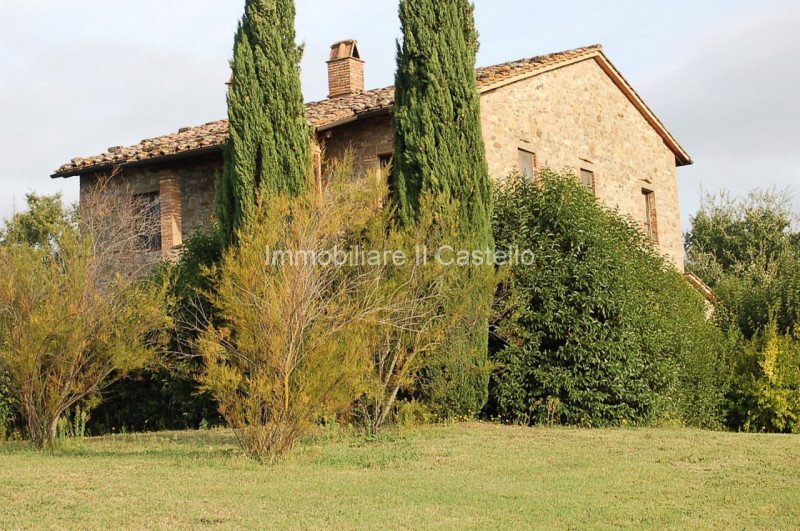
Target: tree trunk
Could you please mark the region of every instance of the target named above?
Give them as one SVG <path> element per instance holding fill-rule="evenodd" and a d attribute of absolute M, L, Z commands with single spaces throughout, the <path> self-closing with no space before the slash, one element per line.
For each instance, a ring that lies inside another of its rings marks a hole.
<path fill-rule="evenodd" d="M 41 419 L 35 415 L 28 415 L 28 429 L 31 440 L 37 448 L 42 449 L 52 447 L 57 437 L 58 421 L 58 416 L 51 419 Z"/>
<path fill-rule="evenodd" d="M 399 392 L 399 387 L 395 387 L 392 393 L 380 410 L 380 412 L 375 421 L 374 431 L 376 435 L 379 435 L 391 412 Z"/>

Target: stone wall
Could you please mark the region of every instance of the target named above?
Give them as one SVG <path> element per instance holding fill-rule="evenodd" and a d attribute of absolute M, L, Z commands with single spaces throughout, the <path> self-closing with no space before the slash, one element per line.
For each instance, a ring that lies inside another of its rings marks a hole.
<path fill-rule="evenodd" d="M 520 149 L 534 154 L 535 166 L 570 171 L 579 177 L 583 169 L 594 173 L 594 193 L 606 204 L 644 225 L 647 200 L 650 205 L 650 224 L 656 230 L 655 239 L 662 252 L 670 258 L 679 270 L 683 271 L 683 250 L 675 157 L 656 132 L 595 62 L 591 59 L 505 86 L 482 96 L 482 123 L 490 172 L 493 179 L 500 179 L 517 169 Z M 167 201 L 168 211 L 162 211 L 162 230 L 167 233 L 165 254 L 213 218 L 215 180 L 222 168 L 221 155 L 210 160 L 178 163 L 170 167 L 131 168 L 114 181 L 134 193 L 161 191 L 174 195 L 179 178 L 180 211 L 176 213 Z M 377 173 L 382 158 L 393 153 L 393 135 L 390 115 L 383 114 L 364 118 L 318 134 L 327 164 L 352 150 L 356 172 L 362 176 Z M 81 177 L 81 184 L 89 183 L 93 177 Z M 643 191 L 653 192 L 648 198 Z"/>
<path fill-rule="evenodd" d="M 490 171 L 494 179 L 505 177 L 518 166 L 518 149 L 534 152 L 537 167 L 549 167 L 558 171 L 567 170 L 579 177 L 582 169 L 594 172 L 594 192 L 606 204 L 619 210 L 643 225 L 646 198 L 642 190 L 652 191 L 654 224 L 657 228 L 657 242 L 662 252 L 669 257 L 679 270 L 683 270 L 683 249 L 675 156 L 655 131 L 593 59 L 551 71 L 482 95 L 482 123 Z"/>
<path fill-rule="evenodd" d="M 214 208 L 215 198 L 215 183 L 223 168 L 221 157 L 218 161 L 187 167 L 181 170 L 182 180 L 182 199 L 183 221 L 182 231 L 185 239 L 199 229 L 206 227 L 215 216 Z"/>
<path fill-rule="evenodd" d="M 564 68 L 547 72 L 484 94 L 481 99 L 482 124 L 490 174 L 493 179 L 502 179 L 518 168 L 520 149 L 533 153 L 537 168 L 548 167 L 558 171 L 568 171 L 579 177 L 583 169 L 594 175 L 593 191 L 601 200 L 644 226 L 645 204 L 650 201 L 650 223 L 655 230 L 653 239 L 679 270 L 683 271 L 683 247 L 675 156 L 657 133 L 594 60 L 590 59 Z M 321 135 L 327 160 L 342 157 L 347 149 L 354 149 L 357 168 L 362 175 L 379 168 L 379 155 L 392 152 L 393 135 L 390 116 L 380 116 L 353 122 Z M 648 199 L 642 191 L 653 192 Z"/>
<path fill-rule="evenodd" d="M 214 217 L 214 186 L 217 175 L 222 171 L 222 159 L 212 161 L 167 167 L 144 167 L 127 169 L 120 174 L 109 180 L 107 185 L 110 193 L 121 194 L 128 196 L 158 192 L 160 198 L 162 255 L 169 258 L 174 257 L 175 250 L 195 231 L 208 225 Z M 81 176 L 80 184 L 82 196 L 104 176 L 98 175 Z"/>
<path fill-rule="evenodd" d="M 380 157 L 393 154 L 394 146 L 394 136 L 391 124 L 391 117 L 388 113 L 384 115 L 358 120 L 318 134 L 318 140 L 324 150 L 325 160 L 329 162 L 336 160 L 341 160 L 348 151 L 352 151 L 355 159 L 354 163 L 356 172 L 363 176 L 377 171 L 380 167 Z"/>

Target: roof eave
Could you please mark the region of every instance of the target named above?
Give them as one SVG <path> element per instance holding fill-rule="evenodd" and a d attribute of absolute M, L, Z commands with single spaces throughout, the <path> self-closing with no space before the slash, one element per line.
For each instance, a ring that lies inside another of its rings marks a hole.
<path fill-rule="evenodd" d="M 111 170 L 115 168 L 125 168 L 158 164 L 207 154 L 222 150 L 223 145 L 214 145 L 178 153 L 153 157 L 127 162 L 116 163 L 112 162 L 56 172 L 51 175 L 51 179 L 62 178 L 68 178 L 88 174 L 99 173 Z M 393 106 L 389 106 L 358 114 L 314 127 L 317 132 L 322 132 L 336 128 L 346 124 L 378 116 L 390 114 Z"/>
<path fill-rule="evenodd" d="M 689 154 L 682 146 L 622 75 L 621 73 L 601 50 L 598 50 L 594 56 L 595 61 L 611 79 L 620 90 L 639 111 L 645 119 L 656 131 L 670 150 L 675 154 L 676 162 L 676 166 L 685 166 L 693 164 L 693 160 Z"/>
<path fill-rule="evenodd" d="M 51 178 L 66 178 L 88 174 L 96 174 L 111 170 L 115 168 L 125 168 L 167 163 L 172 161 L 212 154 L 223 150 L 223 144 L 207 146 L 181 152 L 132 161 L 116 163 L 112 162 L 99 165 L 88 166 L 51 174 Z"/>
<path fill-rule="evenodd" d="M 695 274 L 687 271 L 684 275 L 685 280 L 688 281 L 691 286 L 702 295 L 705 300 L 712 304 L 716 304 L 717 300 L 716 296 L 712 288 L 707 285 L 702 279 Z"/>
<path fill-rule="evenodd" d="M 333 121 L 329 123 L 322 124 L 314 127 L 317 133 L 333 129 L 351 123 L 362 120 L 368 119 L 373 117 L 386 115 L 390 114 L 394 106 L 390 105 L 349 116 L 345 118 Z"/>

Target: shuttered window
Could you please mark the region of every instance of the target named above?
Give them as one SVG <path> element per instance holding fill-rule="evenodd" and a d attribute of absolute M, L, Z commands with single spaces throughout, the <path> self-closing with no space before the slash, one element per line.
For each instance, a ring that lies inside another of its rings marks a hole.
<path fill-rule="evenodd" d="M 535 154 L 529 151 L 522 149 L 518 149 L 518 166 L 520 174 L 528 177 L 532 179 L 535 177 Z"/>
<path fill-rule="evenodd" d="M 656 209 L 655 194 L 652 190 L 642 189 L 642 220 L 645 233 L 648 238 L 655 243 L 658 243 L 657 216 Z"/>
<path fill-rule="evenodd" d="M 585 169 L 581 169 L 581 182 L 584 187 L 594 194 L 595 192 L 595 176 L 593 171 Z"/>

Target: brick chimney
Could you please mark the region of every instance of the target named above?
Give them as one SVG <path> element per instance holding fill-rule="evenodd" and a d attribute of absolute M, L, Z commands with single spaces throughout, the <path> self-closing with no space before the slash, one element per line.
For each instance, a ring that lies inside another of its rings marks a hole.
<path fill-rule="evenodd" d="M 330 98 L 364 93 L 364 62 L 360 56 L 357 41 L 353 40 L 345 40 L 333 44 L 331 48 L 330 60 L 327 62 L 328 70 Z"/>

